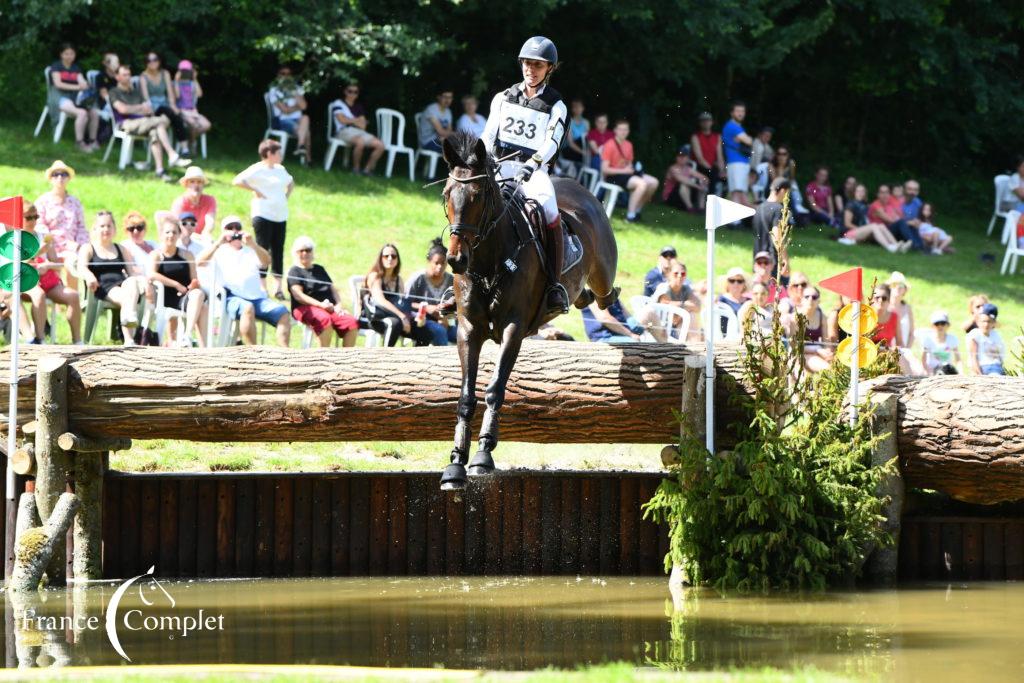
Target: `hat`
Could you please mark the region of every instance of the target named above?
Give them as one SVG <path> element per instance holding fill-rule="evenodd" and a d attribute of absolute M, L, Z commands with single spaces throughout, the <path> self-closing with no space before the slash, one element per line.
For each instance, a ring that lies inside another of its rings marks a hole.
<path fill-rule="evenodd" d="M 311 250 L 315 248 L 315 243 L 310 237 L 303 235 L 295 239 L 292 246 L 292 252 L 295 253 L 302 249 L 309 249 Z"/>
<path fill-rule="evenodd" d="M 700 113 L 698 117 L 698 121 L 709 120 L 713 120 L 713 116 L 708 112 L 707 111 Z"/>
<path fill-rule="evenodd" d="M 191 61 L 184 59 L 179 62 L 177 67 L 179 71 L 184 70 L 193 70 L 193 65 Z"/>
<path fill-rule="evenodd" d="M 659 256 L 670 256 L 674 257 L 677 256 L 676 248 L 670 245 L 665 245 L 659 252 Z"/>
<path fill-rule="evenodd" d="M 195 180 L 199 180 L 203 181 L 204 185 L 209 184 L 209 180 L 208 180 L 200 167 L 192 165 L 187 168 L 184 175 L 179 181 L 180 184 L 184 186 L 190 181 Z"/>
<path fill-rule="evenodd" d="M 677 155 L 685 155 L 689 156 L 691 153 L 691 146 L 688 144 L 684 144 L 679 147 L 677 151 Z"/>
<path fill-rule="evenodd" d="M 987 303 L 982 306 L 981 310 L 981 314 L 988 316 L 994 319 L 996 319 L 998 315 L 998 309 L 996 305 L 989 303 Z"/>
<path fill-rule="evenodd" d="M 222 230 L 228 226 L 232 224 L 243 225 L 242 220 L 239 216 L 235 215 L 229 215 L 222 219 L 220 226 Z"/>
<path fill-rule="evenodd" d="M 68 166 L 62 160 L 55 160 L 44 173 L 44 177 L 49 180 L 53 172 L 58 171 L 63 171 L 69 173 L 69 180 L 75 178 L 75 173 L 74 169 Z"/>
<path fill-rule="evenodd" d="M 186 211 L 178 214 L 178 220 L 181 221 L 188 219 L 196 220 L 197 216 L 192 212 Z"/>
<path fill-rule="evenodd" d="M 932 313 L 931 320 L 931 324 L 945 323 L 949 324 L 949 318 L 947 312 L 940 310 L 938 310 Z"/>
<path fill-rule="evenodd" d="M 893 271 L 885 284 L 893 287 L 897 285 L 901 285 L 909 291 L 909 284 L 903 273 L 898 271 Z"/>
<path fill-rule="evenodd" d="M 741 268 L 737 267 L 733 267 L 727 271 L 726 276 L 726 280 L 732 279 L 738 277 L 743 278 L 745 284 L 749 284 L 749 281 L 745 271 Z"/>
<path fill-rule="evenodd" d="M 755 262 L 760 259 L 766 259 L 774 263 L 774 258 L 769 251 L 758 251 L 754 256 L 753 261 Z"/>

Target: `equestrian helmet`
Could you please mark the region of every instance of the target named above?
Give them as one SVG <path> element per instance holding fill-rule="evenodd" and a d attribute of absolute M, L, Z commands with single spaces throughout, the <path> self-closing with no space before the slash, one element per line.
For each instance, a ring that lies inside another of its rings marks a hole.
<path fill-rule="evenodd" d="M 549 39 L 543 36 L 535 36 L 528 39 L 523 45 L 520 51 L 518 60 L 531 59 L 544 61 L 554 65 L 558 63 L 558 57 L 557 50 L 553 42 Z"/>

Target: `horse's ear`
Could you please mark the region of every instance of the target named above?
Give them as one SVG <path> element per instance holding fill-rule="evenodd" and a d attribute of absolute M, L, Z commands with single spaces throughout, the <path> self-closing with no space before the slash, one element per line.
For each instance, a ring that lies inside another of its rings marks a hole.
<path fill-rule="evenodd" d="M 444 139 L 442 146 L 443 157 L 450 169 L 452 169 L 458 166 L 466 166 L 465 162 L 451 144 L 448 139 Z"/>
<path fill-rule="evenodd" d="M 487 157 L 486 145 L 484 144 L 483 140 L 478 138 L 474 147 L 474 154 L 476 158 L 477 165 L 481 168 L 486 168 L 488 155 Z"/>

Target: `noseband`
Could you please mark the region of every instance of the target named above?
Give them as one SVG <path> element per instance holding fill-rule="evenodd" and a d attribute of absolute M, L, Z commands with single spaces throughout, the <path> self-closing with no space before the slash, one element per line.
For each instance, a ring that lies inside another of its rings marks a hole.
<path fill-rule="evenodd" d="M 484 216 L 497 214 L 482 228 L 475 224 L 460 222 L 448 224 L 447 229 L 451 234 L 465 240 L 471 249 L 481 242 L 487 239 L 497 224 L 508 210 L 508 204 L 504 203 L 504 210 L 499 213 L 493 210 L 494 193 L 490 183 L 486 183 L 484 189 L 484 199 L 485 205 L 483 211 Z M 497 182 L 487 173 L 466 177 L 457 177 L 449 172 L 448 179 L 464 185 L 473 182 L 490 179 L 496 186 Z M 445 214 L 447 218 L 447 205 L 448 193 L 443 195 L 445 202 Z"/>

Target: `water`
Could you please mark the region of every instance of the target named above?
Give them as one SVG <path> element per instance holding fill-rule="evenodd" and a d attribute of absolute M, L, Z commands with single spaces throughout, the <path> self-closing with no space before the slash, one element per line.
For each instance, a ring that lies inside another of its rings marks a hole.
<path fill-rule="evenodd" d="M 124 652 L 136 664 L 187 663 L 345 664 L 366 666 L 480 668 L 516 670 L 618 661 L 696 671 L 741 667 L 816 668 L 848 675 L 876 675 L 887 679 L 941 681 L 1024 681 L 1024 585 L 981 583 L 811 595 L 721 596 L 709 590 L 688 590 L 674 613 L 664 580 L 611 578 L 403 579 L 252 580 L 174 583 L 142 579 L 115 601 L 115 584 L 76 591 L 47 591 L 43 602 L 8 604 L 7 665 L 123 664 L 104 631 L 104 614 L 114 601 L 118 638 Z M 181 629 L 201 623 L 205 628 L 182 635 Z M 29 620 L 12 618 L 29 608 Z"/>

